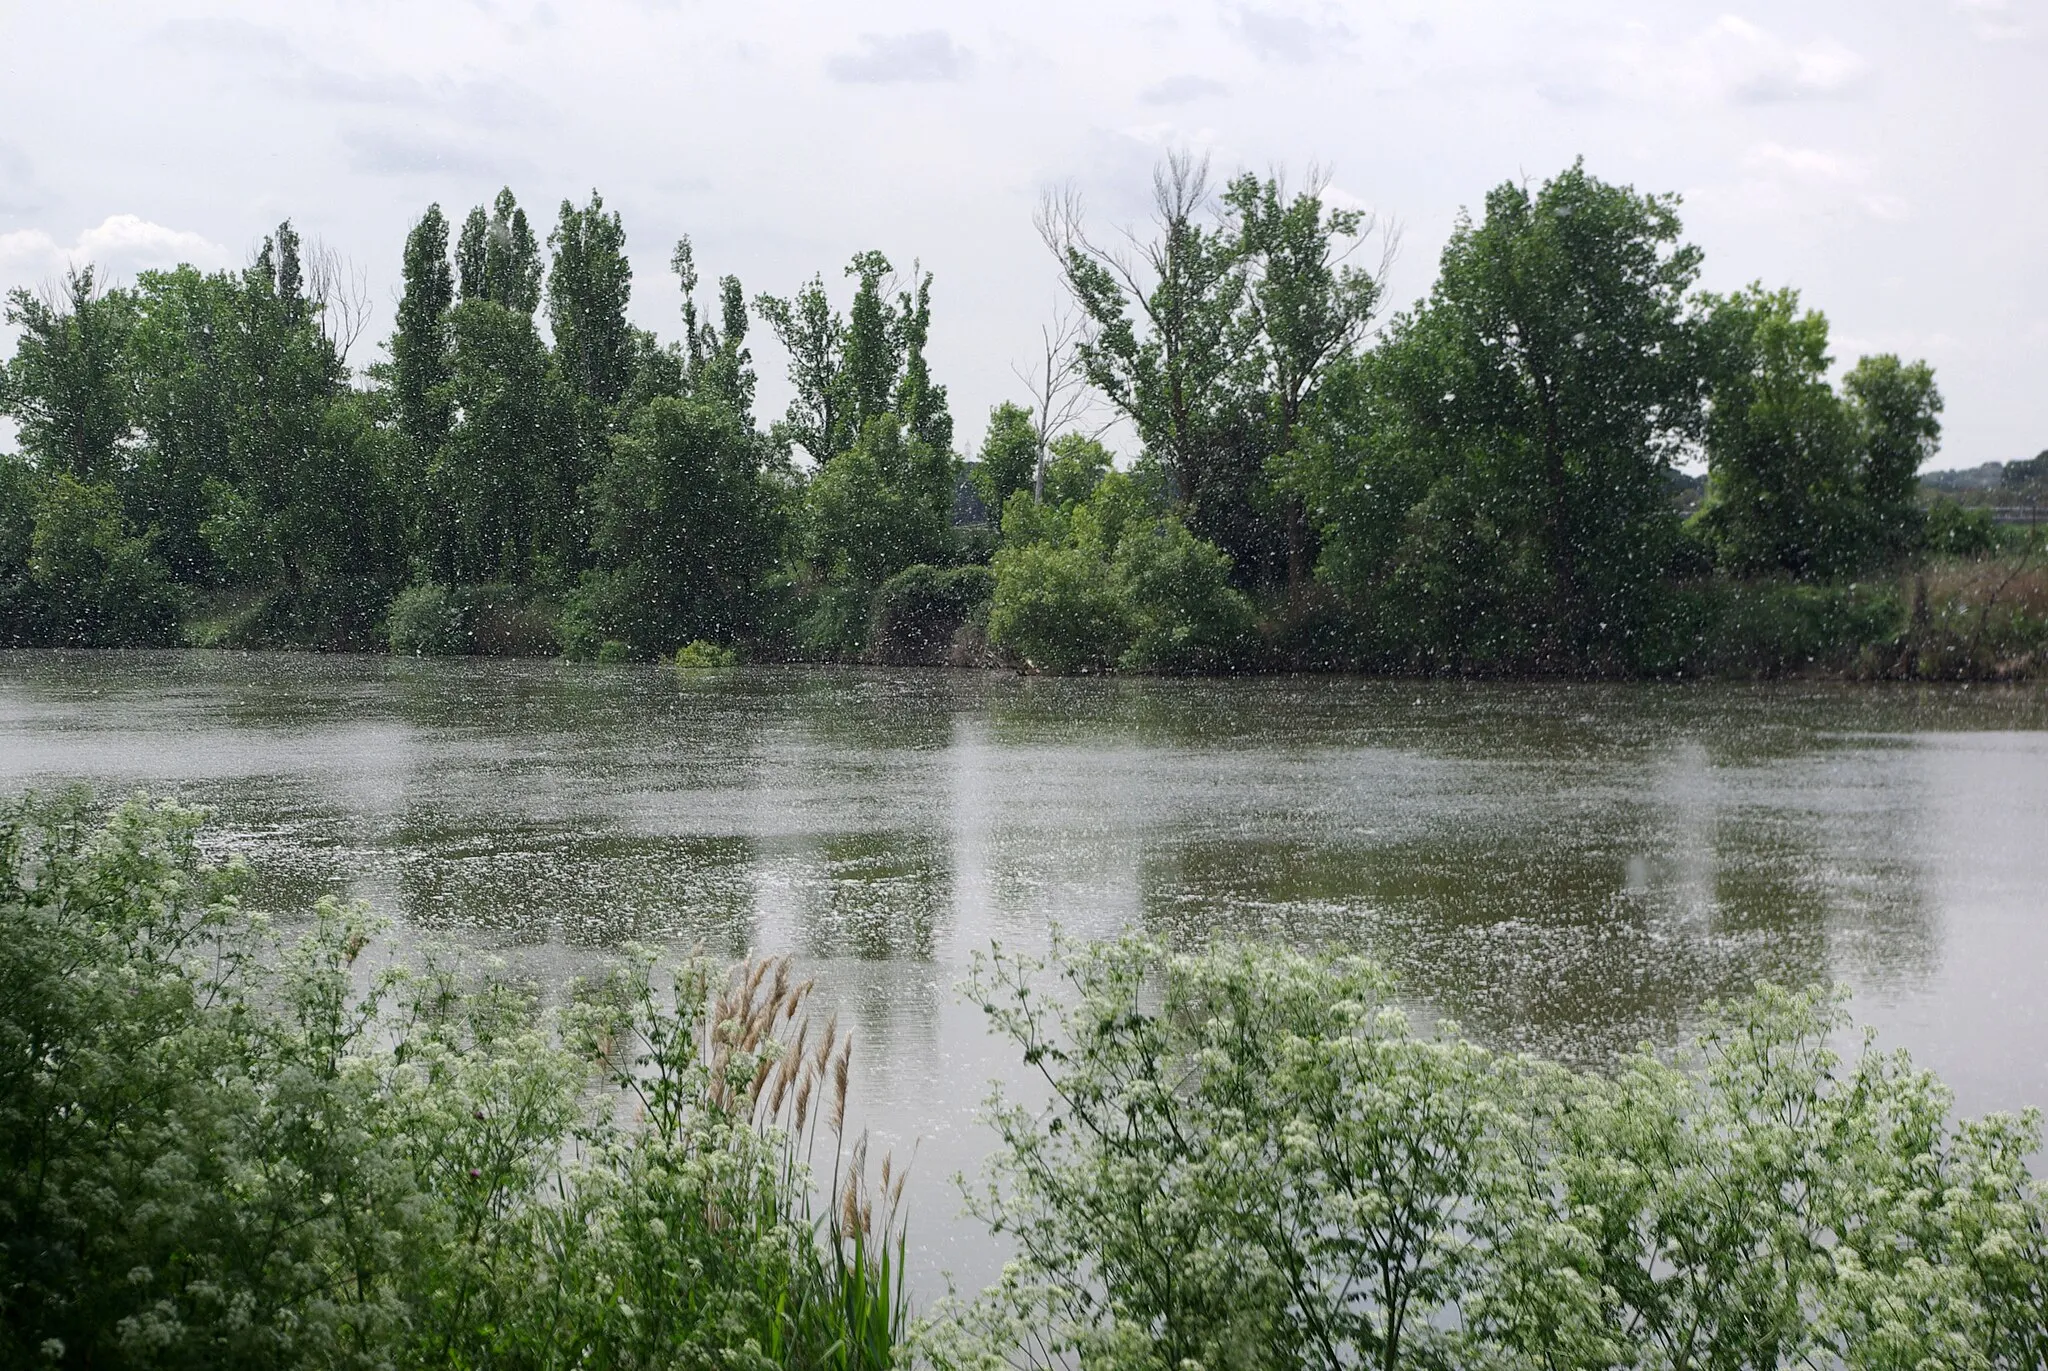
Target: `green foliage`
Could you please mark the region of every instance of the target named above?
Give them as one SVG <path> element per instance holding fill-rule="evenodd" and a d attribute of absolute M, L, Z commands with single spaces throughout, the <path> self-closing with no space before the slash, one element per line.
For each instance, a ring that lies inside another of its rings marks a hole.
<path fill-rule="evenodd" d="M 1068 433 L 1051 440 L 1044 480 L 1044 499 L 1053 505 L 1065 507 L 1081 504 L 1089 499 L 1113 468 L 1112 455 L 1099 441 L 1077 433 Z"/>
<path fill-rule="evenodd" d="M 1708 495 L 1696 519 L 1716 548 L 1719 562 L 1735 574 L 1831 575 L 1855 569 L 1864 549 L 1863 510 L 1858 487 L 1859 441 L 1855 417 L 1828 384 L 1827 321 L 1818 312 L 1799 313 L 1796 291 L 1751 289 L 1730 297 L 1708 297 L 1704 329 L 1712 379 L 1706 438 L 1710 475 Z"/>
<path fill-rule="evenodd" d="M 1257 645 L 1252 604 L 1230 581 L 1231 559 L 1218 548 L 1198 538 L 1175 519 L 1163 518 L 1127 528 L 1118 542 L 1113 568 L 1134 632 L 1131 643 L 1118 660 L 1127 669 L 1172 672 L 1223 671 L 1252 657 Z"/>
<path fill-rule="evenodd" d="M 1968 558 L 1986 555 L 1998 548 L 1998 528 L 1988 510 L 1964 507 L 1952 498 L 1943 497 L 1935 499 L 1925 512 L 1922 539 L 1925 550 L 1937 556 Z"/>
<path fill-rule="evenodd" d="M 923 1350 L 938 1366 L 1261 1367 L 1950 1365 L 2035 1366 L 2048 1348 L 2039 1313 L 2048 1290 L 2048 1193 L 2024 1166 L 2041 1133 L 2034 1115 L 1951 1124 L 1947 1093 L 1900 1057 L 1866 1051 L 1846 1067 L 1828 1048 L 1845 1023 L 1836 996 L 1769 989 L 1718 1012 L 1692 1054 L 1674 1063 L 1640 1054 L 1611 1076 L 1587 1075 L 1474 1047 L 1447 1024 L 1429 1037 L 1411 1032 L 1382 975 L 1368 963 L 1245 946 L 1183 956 L 1130 940 L 1097 948 L 1056 944 L 1051 970 L 1002 952 L 979 960 L 969 992 L 1046 1083 L 1049 1106 L 1029 1109 L 997 1093 L 989 1109 L 999 1146 L 973 1208 L 1017 1252 L 996 1288 L 926 1325 Z"/>
<path fill-rule="evenodd" d="M 631 288 L 631 268 L 624 251 L 625 237 L 620 215 L 604 213 L 602 197 L 593 190 L 589 206 L 580 210 L 564 199 L 557 227 L 548 240 L 554 252 L 548 283 L 548 310 L 556 354 L 571 387 L 579 396 L 602 409 L 609 409 L 624 395 L 636 369 L 633 331 L 626 318 Z"/>
<path fill-rule="evenodd" d="M 992 409 L 973 475 L 977 490 L 987 508 L 999 516 L 1009 498 L 1017 492 L 1031 492 L 1036 478 L 1038 461 L 1037 431 L 1029 408 L 1005 402 Z"/>
<path fill-rule="evenodd" d="M 488 215 L 482 206 L 474 207 L 465 221 L 456 249 L 456 274 L 460 301 L 488 301 L 513 312 L 531 316 L 540 303 L 542 269 L 538 244 L 525 213 L 508 187 L 497 194 Z"/>
<path fill-rule="evenodd" d="M 845 273 L 859 282 L 847 317 L 833 310 L 820 277 L 814 277 L 794 297 L 759 296 L 755 307 L 789 355 L 789 379 L 795 393 L 780 431 L 822 467 L 854 449 L 882 416 L 892 414 L 913 440 L 934 452 L 950 453 L 953 428 L 943 387 L 933 385 L 924 353 L 930 322 L 930 274 L 913 271 L 913 286 L 890 300 L 886 289 L 893 267 L 879 251 L 856 253 Z"/>
<path fill-rule="evenodd" d="M 1871 543 L 1870 556 L 1879 563 L 1912 553 L 1919 541 L 1918 472 L 1938 449 L 1940 425 L 1937 417 L 1943 406 L 1931 369 L 1925 362 L 1903 363 L 1896 355 L 1882 354 L 1861 358 L 1843 379 L 1843 389 L 1856 415 L 1864 452 L 1859 483 Z"/>
<path fill-rule="evenodd" d="M 459 418 L 432 469 L 431 486 L 442 516 L 437 565 L 453 581 L 523 580 L 565 573 L 577 562 L 574 514 L 580 479 L 575 467 L 574 423 L 569 399 L 529 314 L 485 298 L 466 298 L 451 313 L 453 393 Z"/>
<path fill-rule="evenodd" d="M 82 484 L 66 473 L 44 483 L 38 498 L 29 559 L 30 578 L 40 601 L 41 640 L 51 645 L 89 647 L 169 645 L 175 643 L 184 598 L 161 564 L 152 557 L 147 539 L 128 535 L 114 490 L 105 484 Z"/>
<path fill-rule="evenodd" d="M 951 516 L 957 465 L 950 452 L 931 447 L 907 433 L 893 414 L 885 412 L 868 423 L 856 445 L 822 469 L 808 486 L 808 547 L 810 563 L 827 579 L 872 591 L 897 572 L 916 563 L 946 563 L 952 550 Z"/>
<path fill-rule="evenodd" d="M 135 321 L 133 296 L 124 291 L 102 292 L 92 265 L 67 271 L 61 301 L 47 301 L 19 288 L 8 294 L 0 318 L 21 332 L 15 355 L 0 374 L 0 411 L 16 421 L 25 453 L 46 470 L 64 473 L 82 482 L 111 482 L 120 472 L 131 427 L 130 394 L 124 360 Z"/>
<path fill-rule="evenodd" d="M 80 1367 L 892 1366 L 905 1322 L 902 1231 L 885 1162 L 881 1191 L 871 1194 L 859 1143 L 823 1213 L 814 1212 L 807 1161 L 823 1131 L 838 1164 L 848 1045 L 812 1031 L 787 963 L 752 963 L 725 979 L 699 961 L 664 970 L 638 959 L 543 1012 L 535 989 L 430 961 L 370 971 L 373 929 L 359 911 L 324 902 L 296 936 L 281 937 L 239 905 L 240 868 L 210 866 L 199 854 L 197 812 L 134 800 L 96 831 L 80 805 L 17 803 L 0 816 L 0 1361 Z"/>
<path fill-rule="evenodd" d="M 884 662 L 940 665 L 949 662 L 960 629 L 986 621 L 996 582 L 995 574 L 989 567 L 972 565 L 945 568 L 917 563 L 890 577 L 876 592 L 869 648 L 871 655 Z"/>
<path fill-rule="evenodd" d="M 407 236 L 402 261 L 403 291 L 397 309 L 396 329 L 391 340 L 393 398 L 400 432 L 430 450 L 445 442 L 453 424 L 448 313 L 454 302 L 454 281 L 448 258 L 448 224 L 438 204 L 432 204 Z"/>
<path fill-rule="evenodd" d="M 729 668 L 738 664 L 738 654 L 732 649 L 702 640 L 694 640 L 676 651 L 672 660 L 672 667 L 679 671 Z"/>
<path fill-rule="evenodd" d="M 0 453 L 0 647 L 30 646 L 40 640 L 42 632 L 41 597 L 32 579 L 32 558 L 38 483 L 35 471 L 17 457 Z"/>
<path fill-rule="evenodd" d="M 1252 657 L 1257 646 L 1251 602 L 1230 583 L 1231 559 L 1216 546 L 1197 537 L 1126 474 L 1111 471 L 1098 477 L 1084 500 L 1068 507 L 1033 502 L 1028 491 L 1014 493 L 1004 511 L 1003 546 L 994 559 L 995 591 L 989 619 L 989 641 L 1039 669 L 1059 674 L 1117 666 L 1131 670 L 1177 672 L 1227 669 Z M 1075 464 L 1094 468 L 1085 448 Z"/>
<path fill-rule="evenodd" d="M 730 408 L 711 400 L 653 399 L 613 441 L 610 458 L 591 487 L 592 543 L 598 569 L 586 574 L 575 599 L 577 612 L 644 658 L 663 655 L 696 637 L 729 642 L 756 630 L 769 574 L 781 562 L 787 523 L 787 493 L 766 469 L 763 445 Z"/>
<path fill-rule="evenodd" d="M 1817 313 L 1797 314 L 1797 293 L 1752 288 L 1732 297 L 1706 297 L 1702 332 L 1711 397 L 1706 431 L 1710 470 L 1709 496 L 1696 518 L 1726 568 L 1741 576 L 1780 572 L 1820 578 L 1854 573 L 1897 560 L 1925 543 L 1916 473 L 1937 447 L 1941 399 L 1925 364 L 1905 365 L 1892 355 L 1866 357 L 1845 377 L 1840 397 L 1828 384 L 1827 321 Z"/>
<path fill-rule="evenodd" d="M 407 586 L 393 600 L 387 613 L 387 633 L 389 650 L 395 655 L 418 656 L 460 655 L 468 650 L 468 636 L 461 607 L 446 587 L 432 582 Z"/>
<path fill-rule="evenodd" d="M 1118 661 L 1133 637 L 1129 609 L 1107 563 L 1095 548 L 1039 542 L 1002 548 L 992 563 L 996 580 L 989 617 L 989 640 L 1035 668 L 1056 674 L 1105 669 Z"/>

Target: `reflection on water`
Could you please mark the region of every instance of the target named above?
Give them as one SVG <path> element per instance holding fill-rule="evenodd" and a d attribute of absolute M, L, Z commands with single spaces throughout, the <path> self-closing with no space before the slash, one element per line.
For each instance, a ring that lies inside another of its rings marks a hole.
<path fill-rule="evenodd" d="M 971 1107 L 1001 1063 L 952 991 L 971 952 L 991 941 L 1040 944 L 1054 922 L 1089 935 L 1142 927 L 1183 945 L 1247 935 L 1368 951 L 1396 971 L 1420 1010 L 1451 1015 L 1486 1040 L 1596 1063 L 1639 1041 L 1675 1042 L 1709 1001 L 1763 978 L 1849 981 L 1864 1016 L 1953 1080 L 1967 1109 L 2048 1103 L 2048 1033 L 2035 989 L 2048 969 L 2048 693 L 2038 689 L 1489 685 L 1316 679 L 1227 681 L 1029 680 L 984 673 L 753 669 L 674 676 L 651 669 L 210 653 L 0 654 L 0 791 L 84 779 L 106 793 L 165 788 L 217 809 L 214 840 L 258 865 L 260 901 L 289 913 L 326 892 L 365 899 L 409 929 L 492 948 L 548 977 L 568 977 L 628 941 L 799 952 L 860 1034 L 869 1116 L 895 1139 L 926 1138 L 921 1182 L 939 1211 L 944 1177 L 978 1154 Z"/>

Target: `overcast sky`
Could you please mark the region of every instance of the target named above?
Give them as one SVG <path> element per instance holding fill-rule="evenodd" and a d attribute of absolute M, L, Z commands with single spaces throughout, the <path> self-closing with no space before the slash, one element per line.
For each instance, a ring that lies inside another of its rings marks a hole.
<path fill-rule="evenodd" d="M 841 266 L 869 246 L 935 271 L 933 362 L 970 444 L 1058 303 L 1053 272 L 1030 221 L 1041 188 L 1072 181 L 1106 226 L 1140 215 L 1151 165 L 1173 146 L 1209 153 L 1218 170 L 1329 167 L 1335 195 L 1401 225 L 1391 293 L 1403 305 L 1427 289 L 1453 218 L 1501 180 L 1549 176 L 1580 154 L 1601 178 L 1683 194 L 1687 235 L 1706 250 L 1706 285 L 1791 284 L 1832 319 L 1837 360 L 1888 350 L 1933 362 L 1948 403 L 1942 467 L 2028 456 L 2048 441 L 2048 0 L 1892 0 L 1768 5 L 1573 3 L 1134 3 L 936 4 L 654 3 L 53 4 L 0 1 L 0 287 L 45 283 L 70 260 L 96 260 L 123 279 L 150 265 L 236 265 L 286 215 L 366 269 L 379 313 L 356 363 L 388 332 L 403 234 L 430 200 L 455 217 L 509 183 L 544 233 L 561 199 L 598 189 L 623 215 L 635 268 L 635 319 L 673 337 L 679 295 L 665 264 L 676 236 L 689 232 L 706 279 L 737 272 L 750 292 L 786 292 L 820 269 L 843 301 Z M 765 419 L 787 401 L 779 353 L 757 335 Z"/>

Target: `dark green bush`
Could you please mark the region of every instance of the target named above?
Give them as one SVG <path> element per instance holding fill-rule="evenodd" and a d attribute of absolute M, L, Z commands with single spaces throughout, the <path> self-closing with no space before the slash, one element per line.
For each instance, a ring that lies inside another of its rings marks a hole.
<path fill-rule="evenodd" d="M 408 586 L 396 596 L 387 612 L 388 647 L 394 655 L 425 656 L 460 655 L 468 650 L 467 632 L 461 608 L 447 587 L 430 582 Z"/>
<path fill-rule="evenodd" d="M 727 979 L 696 961 L 663 972 L 641 959 L 542 1012 L 534 987 L 467 976 L 431 960 L 373 973 L 363 959 L 375 931 L 360 912 L 325 901 L 297 935 L 283 938 L 239 905 L 240 870 L 201 858 L 196 811 L 135 800 L 98 828 L 81 805 L 17 803 L 0 812 L 0 1364 L 12 1367 L 884 1367 L 904 1328 L 903 1239 L 889 1196 L 870 1196 L 859 1146 L 846 1188 L 814 1213 L 805 1161 L 823 1131 L 836 1151 L 849 1044 L 799 1029 L 805 992 L 784 962 L 754 963 Z"/>
<path fill-rule="evenodd" d="M 950 659 L 957 635 L 964 626 L 986 621 L 997 578 L 988 566 L 971 565 L 944 568 L 921 564 L 906 568 L 886 581 L 875 594 L 868 651 L 876 659 L 888 663 L 942 665 Z"/>
<path fill-rule="evenodd" d="M 34 606 L 24 617 L 34 624 L 37 641 L 54 646 L 101 647 L 164 646 L 176 644 L 187 597 L 152 553 L 148 539 L 129 536 L 116 493 L 109 485 L 82 483 L 61 473 L 38 484 L 28 566 L 28 592 Z"/>
<path fill-rule="evenodd" d="M 1927 510 L 1923 536 L 1926 551 L 1938 557 L 1966 558 L 1984 556 L 1997 549 L 1999 542 L 1999 529 L 1988 510 L 1965 507 L 1953 498 L 1937 498 Z"/>
<path fill-rule="evenodd" d="M 1131 643 L 1133 632 L 1129 607 L 1107 563 L 1093 548 L 1039 543 L 1005 548 L 995 559 L 996 584 L 989 617 L 989 640 L 1034 668 L 1058 674 L 1104 669 L 1115 664 Z"/>
<path fill-rule="evenodd" d="M 1231 559 L 1214 545 L 1194 536 L 1176 519 L 1166 518 L 1127 527 L 1117 548 L 1114 566 L 1116 579 L 1137 631 L 1118 663 L 1128 669 L 1170 672 L 1221 671 L 1248 659 L 1256 648 L 1253 607 L 1247 597 L 1230 584 Z"/>

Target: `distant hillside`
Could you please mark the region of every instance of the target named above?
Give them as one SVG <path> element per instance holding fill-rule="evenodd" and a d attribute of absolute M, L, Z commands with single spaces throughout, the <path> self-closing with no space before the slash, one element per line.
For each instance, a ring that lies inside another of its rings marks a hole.
<path fill-rule="evenodd" d="M 1947 496 L 1964 504 L 2001 507 L 2031 505 L 2048 500 L 2048 449 L 2031 458 L 2004 462 L 1990 462 L 1971 468 L 1924 472 L 1919 479 L 1923 497 Z"/>

